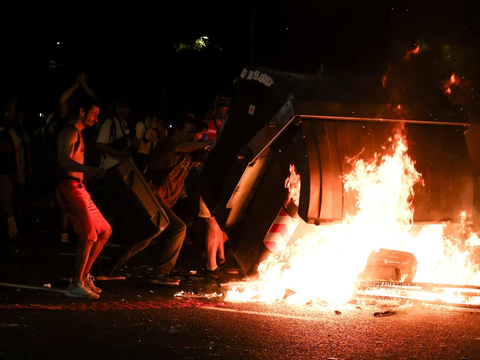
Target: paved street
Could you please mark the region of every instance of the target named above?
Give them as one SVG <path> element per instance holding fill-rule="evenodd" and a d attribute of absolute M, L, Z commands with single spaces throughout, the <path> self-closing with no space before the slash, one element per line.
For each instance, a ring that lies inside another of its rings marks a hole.
<path fill-rule="evenodd" d="M 157 286 L 149 281 L 157 250 L 155 244 L 133 258 L 124 271 L 128 278 L 122 281 L 96 281 L 103 291 L 99 300 L 71 299 L 63 295 L 71 272 L 74 244 L 59 243 L 55 214 L 44 202 L 38 201 L 31 204 L 32 225 L 16 240 L 2 239 L 0 249 L 0 359 L 263 359 L 480 359 L 480 311 L 468 309 L 402 304 L 392 301 L 369 300 L 365 302 L 356 301 L 340 307 L 226 302 L 221 295 L 225 289 L 203 279 L 199 251 L 195 244 L 187 242 L 182 250 L 175 274 L 182 279 L 182 285 L 174 288 Z M 101 256 L 107 257 L 118 248 L 109 246 Z M 390 316 L 373 316 L 379 313 Z"/>

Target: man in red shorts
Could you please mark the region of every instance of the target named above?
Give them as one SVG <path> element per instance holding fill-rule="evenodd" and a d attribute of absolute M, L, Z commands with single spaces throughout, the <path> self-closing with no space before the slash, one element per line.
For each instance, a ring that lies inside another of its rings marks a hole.
<path fill-rule="evenodd" d="M 106 170 L 84 164 L 84 143 L 81 130 L 94 126 L 98 121 L 99 107 L 95 100 L 88 98 L 79 98 L 72 109 L 72 121 L 60 131 L 57 141 L 57 147 L 59 164 L 62 170 L 62 179 L 57 189 L 58 198 L 62 201 L 62 205 L 65 209 L 79 240 L 75 256 L 74 274 L 71 285 L 67 288 L 66 296 L 78 298 L 99 298 L 100 289 L 94 285 L 93 278 L 90 274 L 90 269 L 108 240 L 112 232 L 111 226 L 107 222 L 91 199 L 90 195 L 85 188 L 84 173 L 88 173 L 96 177 L 104 174 Z"/>

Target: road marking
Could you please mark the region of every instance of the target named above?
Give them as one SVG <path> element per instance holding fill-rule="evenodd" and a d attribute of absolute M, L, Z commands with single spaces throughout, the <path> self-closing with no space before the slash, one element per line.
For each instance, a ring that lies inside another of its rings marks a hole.
<path fill-rule="evenodd" d="M 58 289 L 47 287 L 37 287 L 25 285 L 16 284 L 2 283 L 0 281 L 0 286 L 12 287 L 25 289 L 38 290 L 50 291 L 57 292 L 65 293 L 66 290 Z"/>
<path fill-rule="evenodd" d="M 138 310 L 178 309 L 183 308 L 202 307 L 206 305 L 197 300 L 189 300 L 184 302 L 180 302 L 176 299 L 165 301 L 154 301 L 132 302 L 124 301 L 123 299 L 119 302 L 110 302 L 94 301 L 86 303 L 83 299 L 76 299 L 82 302 L 65 303 L 64 301 L 57 304 L 6 304 L 4 305 L 0 303 L 0 309 L 29 309 L 58 310 L 89 311 L 93 310 L 98 311 Z"/>
<path fill-rule="evenodd" d="M 286 318 L 293 319 L 302 320 L 313 321 L 317 321 L 321 318 L 302 316 L 296 316 L 280 314 L 272 313 L 264 313 L 252 311 L 239 310 L 223 308 L 215 307 L 199 307 L 200 309 L 209 310 L 240 313 L 245 314 L 258 315 L 272 317 Z"/>

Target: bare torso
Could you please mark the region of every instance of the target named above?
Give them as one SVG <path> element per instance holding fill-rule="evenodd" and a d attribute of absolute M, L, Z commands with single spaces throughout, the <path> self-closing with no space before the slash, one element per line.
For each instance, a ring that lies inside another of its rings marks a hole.
<path fill-rule="evenodd" d="M 72 154 L 71 159 L 81 164 L 84 164 L 84 150 L 85 152 L 83 136 L 82 136 L 80 131 L 79 135 L 80 137 L 80 141 L 78 149 Z M 65 171 L 65 175 L 72 176 L 82 179 L 84 178 L 84 172 Z"/>
<path fill-rule="evenodd" d="M 58 156 L 65 158 L 67 157 L 75 162 L 79 164 L 84 164 L 84 156 L 85 148 L 83 138 L 81 132 L 76 130 L 72 125 L 63 129 L 60 133 L 57 141 L 58 151 Z M 63 176 L 70 176 L 82 179 L 84 178 L 84 172 L 75 171 L 72 166 L 69 166 L 69 163 L 60 162 Z M 78 140 L 79 138 L 79 144 L 77 149 L 75 151 L 75 146 Z"/>

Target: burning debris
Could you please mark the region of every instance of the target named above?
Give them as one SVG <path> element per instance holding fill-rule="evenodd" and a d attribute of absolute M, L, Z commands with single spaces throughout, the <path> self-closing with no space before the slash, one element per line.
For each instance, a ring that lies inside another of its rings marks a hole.
<path fill-rule="evenodd" d="M 423 287 L 416 289 L 413 282 L 467 286 L 480 286 L 480 243 L 472 225 L 476 184 L 470 146 L 466 142 L 466 130 L 470 127 L 465 110 L 452 102 L 453 97 L 461 88 L 467 93 L 471 83 L 455 75 L 443 82 L 451 71 L 442 64 L 434 68 L 430 65 L 433 52 L 423 43 L 404 53 L 398 64 L 389 67 L 382 82 L 376 80 L 381 91 L 372 86 L 361 86 L 361 79 L 334 81 L 328 78 L 261 70 L 274 81 L 267 86 L 242 75 L 235 82 L 237 94 L 234 98 L 222 136 L 206 162 L 200 178 L 200 187 L 207 206 L 213 210 L 234 246 L 234 256 L 250 281 L 223 285 L 229 288 L 225 300 L 276 302 L 299 304 L 343 304 L 356 297 L 373 296 L 366 284 L 382 282 L 395 285 L 373 286 L 399 299 L 422 299 L 422 293 L 431 291 Z M 470 291 L 454 291 L 457 303 L 475 303 L 475 298 Z M 431 301 L 451 301 L 451 289 L 435 291 Z M 251 69 L 245 69 L 244 73 L 256 72 Z"/>
<path fill-rule="evenodd" d="M 453 284 L 478 283 L 478 265 L 469 263 L 468 251 L 462 251 L 443 235 L 443 225 L 432 225 L 423 227 L 416 236 L 412 236 L 414 185 L 423 184 L 422 175 L 416 171 L 415 164 L 408 154 L 408 144 L 402 127 L 397 127 L 380 153 L 376 154 L 370 163 L 357 156 L 347 160 L 353 170 L 343 176 L 344 190 L 356 193 L 358 212 L 348 215 L 343 223 L 326 226 L 317 226 L 279 253 L 273 253 L 258 266 L 258 280 L 252 285 L 244 283 L 228 292 L 226 300 L 248 300 L 270 302 L 282 301 L 298 304 L 321 303 L 338 304 L 347 302 L 358 293 L 378 296 L 396 292 L 403 298 L 422 299 L 434 301 L 461 302 L 469 301 L 480 294 L 473 295 L 475 288 L 468 288 L 467 293 L 449 288 L 434 292 L 433 299 L 410 284 L 415 276 L 425 282 L 441 282 L 446 279 Z M 361 273 L 368 276 L 366 260 L 378 253 L 383 266 L 392 265 L 393 274 L 386 275 L 384 280 L 398 280 L 395 287 L 383 287 L 383 292 L 362 290 Z M 397 258 L 389 261 L 385 249 L 380 253 L 380 248 L 397 249 Z M 472 242 L 478 245 L 478 238 L 466 239 L 465 244 Z M 402 262 L 408 270 L 402 274 Z M 406 286 L 398 286 L 407 279 Z M 460 220 L 466 221 L 464 213 Z M 291 184 L 288 178 L 285 185 Z"/>
<path fill-rule="evenodd" d="M 396 315 L 396 311 L 385 311 L 383 312 L 376 312 L 372 315 L 376 317 L 380 317 Z"/>
<path fill-rule="evenodd" d="M 468 105 L 473 98 L 473 94 L 472 81 L 453 73 L 450 78 L 444 81 L 444 92 L 450 100 L 454 105 L 460 104 L 463 106 Z"/>
<path fill-rule="evenodd" d="M 301 181 L 300 176 L 297 172 L 295 166 L 291 164 L 290 167 L 290 176 L 286 179 L 285 184 L 285 188 L 288 189 L 288 198 L 286 202 L 286 206 L 287 208 L 289 203 L 293 203 L 297 207 L 299 206 L 300 194 L 300 189 Z"/>

